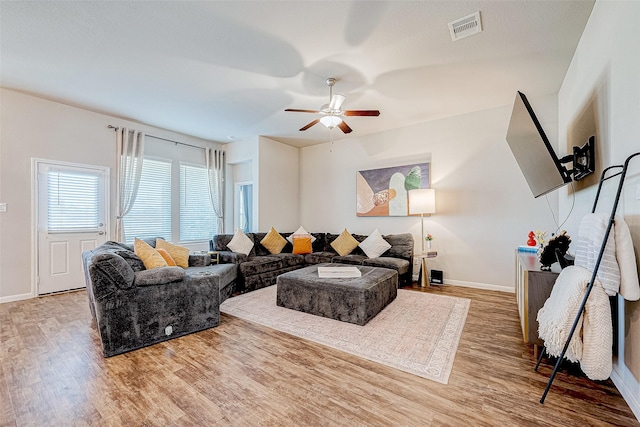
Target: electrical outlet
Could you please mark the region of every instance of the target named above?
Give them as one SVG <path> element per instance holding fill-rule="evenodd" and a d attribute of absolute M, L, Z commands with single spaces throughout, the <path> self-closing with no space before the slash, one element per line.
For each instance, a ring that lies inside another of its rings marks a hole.
<path fill-rule="evenodd" d="M 0 204 L 0 212 L 6 212 L 7 210 L 7 203 L 3 203 L 5 202 L 1 203 Z"/>
<path fill-rule="evenodd" d="M 640 183 L 638 183 L 636 187 L 636 200 L 640 200 Z"/>

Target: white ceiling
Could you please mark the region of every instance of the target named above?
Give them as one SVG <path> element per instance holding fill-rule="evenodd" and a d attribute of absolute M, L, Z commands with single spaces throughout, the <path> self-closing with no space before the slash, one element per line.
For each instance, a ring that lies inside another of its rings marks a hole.
<path fill-rule="evenodd" d="M 69 104 L 220 142 L 253 138 L 260 134 L 298 147 L 329 141 L 329 130 L 319 124 L 302 133 L 297 130 L 315 118 L 312 114 L 284 112 L 285 108 L 318 109 L 328 101 L 327 77 L 337 77 L 336 92 L 346 94 L 345 109 L 380 109 L 380 117 L 348 117 L 347 122 L 355 131 L 348 136 L 359 136 L 513 103 L 516 89 L 533 96 L 557 94 L 594 2 L 590 0 L 566 1 L 214 1 L 182 2 L 136 1 L 126 2 L 96 1 L 0 2 L 0 83 L 3 87 L 27 92 Z M 477 11 L 482 13 L 483 33 L 453 42 L 446 23 Z M 346 137 L 336 128 L 334 139 Z"/>

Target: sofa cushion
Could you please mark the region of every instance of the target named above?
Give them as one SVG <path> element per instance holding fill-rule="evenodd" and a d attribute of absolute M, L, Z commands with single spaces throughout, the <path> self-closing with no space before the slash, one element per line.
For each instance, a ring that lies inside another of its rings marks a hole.
<path fill-rule="evenodd" d="M 386 257 L 378 257 L 376 258 L 365 259 L 363 262 L 363 265 L 368 266 L 387 268 L 393 269 L 397 271 L 399 275 L 405 274 L 409 272 L 410 263 L 406 260 L 398 258 Z"/>
<path fill-rule="evenodd" d="M 340 256 L 344 256 L 350 254 L 354 249 L 358 247 L 359 242 L 350 234 L 346 228 L 345 228 L 341 234 L 337 238 L 331 242 L 331 246 Z"/>
<path fill-rule="evenodd" d="M 364 241 L 359 244 L 360 247 L 369 258 L 375 258 L 380 256 L 392 246 L 383 238 L 378 229 L 375 229 Z"/>
<path fill-rule="evenodd" d="M 273 226 L 266 235 L 260 242 L 271 254 L 279 254 L 287 243 L 287 240 L 282 237 Z"/>
<path fill-rule="evenodd" d="M 254 245 L 253 249 L 249 255 L 250 258 L 256 256 L 267 256 L 271 255 L 267 248 L 260 244 L 259 243 L 266 237 L 267 233 L 250 233 L 250 235 L 257 244 Z"/>
<path fill-rule="evenodd" d="M 174 260 L 177 266 L 184 268 L 188 268 L 189 253 L 189 249 L 185 247 L 167 242 L 164 239 L 158 238 L 156 242 L 156 249 L 165 249 L 171 256 Z"/>
<path fill-rule="evenodd" d="M 321 252 L 314 252 L 310 254 L 305 255 L 305 263 L 309 264 L 330 263 L 332 259 L 336 256 L 336 252 L 319 251 Z"/>
<path fill-rule="evenodd" d="M 134 278 L 134 272 L 125 260 L 115 253 L 104 252 L 102 253 L 97 253 L 92 259 L 92 267 L 99 271 L 100 278 L 105 280 L 113 289 L 127 289 L 133 286 Z M 100 280 L 97 280 L 95 287 L 100 287 Z M 96 280 L 96 276 L 92 275 L 92 280 Z"/>
<path fill-rule="evenodd" d="M 358 265 L 362 265 L 364 260 L 368 258 L 364 255 L 359 255 L 349 254 L 351 255 L 339 256 L 335 256 L 333 257 L 331 262 L 336 263 L 347 264 Z"/>
<path fill-rule="evenodd" d="M 139 286 L 162 285 L 183 280 L 185 276 L 185 271 L 183 268 L 176 266 L 169 266 L 158 268 L 136 272 L 135 273 L 135 285 Z"/>
<path fill-rule="evenodd" d="M 111 241 L 108 241 L 96 248 L 96 249 L 100 248 L 100 251 L 105 251 L 107 250 L 120 256 L 127 262 L 134 271 L 140 271 L 145 269 L 144 265 L 142 261 L 134 252 L 133 245 L 129 245 L 129 244 Z M 146 239 L 141 239 L 148 243 Z M 154 246 L 155 244 L 155 238 L 154 240 Z"/>
<path fill-rule="evenodd" d="M 304 256 L 299 254 L 285 253 L 281 253 L 276 255 L 272 255 L 271 257 L 277 259 L 281 263 L 282 267 L 305 266 L 305 260 Z"/>
<path fill-rule="evenodd" d="M 328 246 L 326 243 L 326 237 L 325 233 L 311 233 L 311 236 L 315 238 L 315 242 L 312 238 L 312 252 L 321 252 L 325 251 L 325 246 Z M 333 249 L 329 246 L 329 252 L 333 251 Z"/>
<path fill-rule="evenodd" d="M 239 267 L 241 274 L 245 277 L 249 276 L 277 270 L 284 268 L 285 262 L 283 257 L 279 258 L 275 256 L 258 256 L 251 258 L 247 261 L 240 264 Z"/>
<path fill-rule="evenodd" d="M 231 251 L 248 255 L 251 251 L 254 246 L 254 242 L 250 238 L 245 235 L 241 229 L 238 229 L 231 240 L 227 245 L 227 246 Z"/>
<path fill-rule="evenodd" d="M 383 236 L 387 242 L 389 242 L 392 246 L 389 250 L 381 256 L 390 257 L 401 258 L 407 260 L 411 260 L 413 255 L 414 244 L 413 235 L 409 233 L 403 233 L 401 234 L 391 234 Z"/>
<path fill-rule="evenodd" d="M 147 270 L 163 267 L 169 266 L 162 256 L 152 247 L 147 243 L 142 240 L 135 238 L 134 243 L 134 250 L 136 255 L 142 259 L 144 265 Z"/>

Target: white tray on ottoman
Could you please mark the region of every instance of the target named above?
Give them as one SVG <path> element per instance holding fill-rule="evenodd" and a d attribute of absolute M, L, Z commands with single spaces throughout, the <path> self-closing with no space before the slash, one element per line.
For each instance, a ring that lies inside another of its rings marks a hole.
<path fill-rule="evenodd" d="M 318 268 L 327 267 L 345 267 L 340 264 L 320 264 L 307 267 L 279 275 L 277 279 L 277 305 L 283 307 L 333 319 L 361 325 L 365 324 L 396 298 L 397 294 L 398 275 L 396 271 L 384 268 L 364 266 L 355 266 L 360 273 L 361 277 L 345 278 L 319 277 Z"/>

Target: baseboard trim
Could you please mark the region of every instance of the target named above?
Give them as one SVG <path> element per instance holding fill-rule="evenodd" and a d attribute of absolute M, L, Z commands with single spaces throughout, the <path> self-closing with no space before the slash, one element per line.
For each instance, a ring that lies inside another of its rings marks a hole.
<path fill-rule="evenodd" d="M 629 381 L 625 381 L 625 378 L 635 379 L 632 374 L 625 365 L 615 364 L 611 374 L 611 379 L 614 384 L 632 411 L 636 418 L 640 421 L 640 385 L 636 381 L 632 386 Z M 619 372 L 620 369 L 624 372 Z"/>
<path fill-rule="evenodd" d="M 11 296 L 0 297 L 0 304 L 5 303 L 17 301 L 34 298 L 35 296 L 34 294 L 30 293 L 24 293 L 26 294 L 9 295 Z"/>
<path fill-rule="evenodd" d="M 506 286 L 490 284 L 476 282 L 472 282 L 457 280 L 445 280 L 444 283 L 446 285 L 459 286 L 479 289 L 497 291 L 509 293 L 515 293 L 515 288 Z"/>

